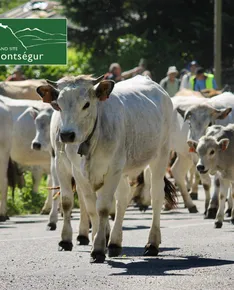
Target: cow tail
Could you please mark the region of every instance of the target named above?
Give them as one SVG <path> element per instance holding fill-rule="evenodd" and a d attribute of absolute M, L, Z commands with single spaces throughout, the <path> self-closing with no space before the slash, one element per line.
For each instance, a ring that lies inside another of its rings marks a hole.
<path fill-rule="evenodd" d="M 165 186 L 164 185 L 165 198 L 166 202 L 172 207 L 170 208 L 176 208 L 177 206 L 177 194 L 175 186 L 164 176 L 164 180 Z"/>

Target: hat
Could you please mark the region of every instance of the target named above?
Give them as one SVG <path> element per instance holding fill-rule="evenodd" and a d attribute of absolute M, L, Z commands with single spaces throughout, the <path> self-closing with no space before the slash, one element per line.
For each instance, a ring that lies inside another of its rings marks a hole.
<path fill-rule="evenodd" d="M 176 68 L 176 66 L 171 66 L 168 68 L 167 75 L 168 75 L 172 73 L 174 73 L 178 74 L 178 72 Z"/>
<path fill-rule="evenodd" d="M 22 72 L 22 67 L 20 65 L 16 65 L 14 68 L 13 73 L 20 72 Z"/>
<path fill-rule="evenodd" d="M 109 68 L 109 72 L 112 73 L 114 69 L 118 68 L 121 66 L 117 63 L 112 63 Z"/>
<path fill-rule="evenodd" d="M 190 66 L 194 65 L 197 66 L 198 65 L 197 61 L 194 60 L 190 62 Z"/>

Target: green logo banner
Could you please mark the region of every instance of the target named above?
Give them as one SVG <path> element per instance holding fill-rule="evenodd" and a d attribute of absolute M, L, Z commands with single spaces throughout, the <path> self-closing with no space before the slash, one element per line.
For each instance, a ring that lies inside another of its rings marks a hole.
<path fill-rule="evenodd" d="M 66 19 L 0 19 L 0 65 L 9 65 L 13 64 L 28 65 L 67 65 L 67 26 Z"/>

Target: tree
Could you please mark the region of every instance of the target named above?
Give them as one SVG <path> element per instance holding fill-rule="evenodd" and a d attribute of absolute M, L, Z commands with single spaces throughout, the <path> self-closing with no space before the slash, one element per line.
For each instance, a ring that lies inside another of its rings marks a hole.
<path fill-rule="evenodd" d="M 109 55 L 118 49 L 118 38 L 131 34 L 147 41 L 148 46 L 144 56 L 148 58 L 155 71 L 163 64 L 165 70 L 165 66 L 174 64 L 180 65 L 195 57 L 204 67 L 213 67 L 213 23 L 214 1 L 190 0 L 192 1 L 179 0 L 87 0 L 61 0 L 65 8 L 64 12 L 72 21 L 78 25 L 78 29 L 74 34 L 70 36 L 73 41 L 84 44 L 88 48 L 93 48 L 97 56 L 102 56 Z M 234 39 L 232 36 L 234 21 L 234 1 L 230 0 L 223 0 L 223 55 L 225 55 L 225 63 L 229 63 L 233 61 L 233 51 Z"/>

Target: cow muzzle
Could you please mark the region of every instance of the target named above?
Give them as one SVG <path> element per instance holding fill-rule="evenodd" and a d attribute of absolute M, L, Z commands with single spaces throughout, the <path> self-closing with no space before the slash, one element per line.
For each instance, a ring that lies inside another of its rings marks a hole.
<path fill-rule="evenodd" d="M 70 143 L 74 142 L 75 138 L 75 132 L 71 132 L 69 131 L 67 132 L 60 132 L 60 138 L 63 143 Z"/>
<path fill-rule="evenodd" d="M 199 164 L 198 166 L 197 164 L 197 169 L 200 174 L 204 174 L 208 172 L 208 170 L 206 170 L 204 165 Z"/>
<path fill-rule="evenodd" d="M 41 144 L 37 142 L 33 142 L 32 147 L 33 149 L 38 151 L 41 150 Z"/>

